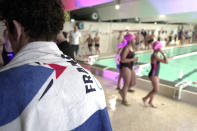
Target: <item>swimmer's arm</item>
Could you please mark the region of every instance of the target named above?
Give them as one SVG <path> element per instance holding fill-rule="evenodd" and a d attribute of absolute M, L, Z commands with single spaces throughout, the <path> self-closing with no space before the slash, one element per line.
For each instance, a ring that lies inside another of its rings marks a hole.
<path fill-rule="evenodd" d="M 124 63 L 129 63 L 133 61 L 137 61 L 138 59 L 138 57 L 134 58 L 128 58 L 130 59 L 126 58 L 129 52 L 129 49 L 126 47 L 125 51 L 124 49 L 121 57 L 121 62 Z"/>
<path fill-rule="evenodd" d="M 161 54 L 165 57 L 162 59 L 157 55 L 155 53 L 154 57 L 156 60 L 166 64 L 168 64 L 168 60 L 166 56 L 167 55 Z"/>
<path fill-rule="evenodd" d="M 119 49 L 117 54 L 120 56 L 123 49 L 124 48 L 121 48 Z"/>
<path fill-rule="evenodd" d="M 116 53 L 115 60 L 117 64 L 120 64 L 120 55 L 122 51 L 122 47 L 120 50 L 119 48 L 117 52 Z"/>
<path fill-rule="evenodd" d="M 119 49 L 118 50 L 115 56 L 115 62 L 118 64 L 120 64 L 120 56 L 122 49 L 123 48 Z"/>
<path fill-rule="evenodd" d="M 168 61 L 166 53 L 162 50 L 160 49 L 161 54 L 162 54 L 166 64 L 168 63 Z"/>
<path fill-rule="evenodd" d="M 119 54 L 116 54 L 115 58 L 115 62 L 118 64 L 120 64 L 120 58 Z"/>

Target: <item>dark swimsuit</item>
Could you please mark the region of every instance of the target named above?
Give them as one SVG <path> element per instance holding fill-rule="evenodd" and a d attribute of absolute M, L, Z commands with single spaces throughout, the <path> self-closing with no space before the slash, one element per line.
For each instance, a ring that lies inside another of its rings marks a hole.
<path fill-rule="evenodd" d="M 146 42 L 149 44 L 153 42 L 155 40 L 151 39 Z"/>
<path fill-rule="evenodd" d="M 133 61 L 129 63 L 124 63 L 120 62 L 120 69 L 122 69 L 124 67 L 128 67 L 129 69 L 133 69 L 134 62 Z M 135 53 L 130 51 L 127 56 L 126 58 L 134 58 L 135 54 Z"/>
<path fill-rule="evenodd" d="M 101 45 L 99 43 L 95 43 L 95 47 L 99 47 Z"/>
<path fill-rule="evenodd" d="M 154 63 L 151 63 L 151 71 L 150 71 L 148 76 L 150 77 L 151 76 L 159 76 L 160 66 L 160 62 L 158 61 Z"/>
<path fill-rule="evenodd" d="M 88 47 L 92 47 L 92 43 L 90 43 L 89 42 Z"/>

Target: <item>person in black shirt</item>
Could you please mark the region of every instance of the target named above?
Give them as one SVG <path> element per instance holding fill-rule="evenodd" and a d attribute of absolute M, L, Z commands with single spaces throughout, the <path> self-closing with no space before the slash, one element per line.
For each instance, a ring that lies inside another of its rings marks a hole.
<path fill-rule="evenodd" d="M 74 58 L 74 54 L 73 53 L 74 49 L 72 47 L 69 42 L 69 34 L 66 32 L 60 32 L 57 36 L 57 45 L 60 50 L 66 55 L 72 58 L 73 60 Z"/>

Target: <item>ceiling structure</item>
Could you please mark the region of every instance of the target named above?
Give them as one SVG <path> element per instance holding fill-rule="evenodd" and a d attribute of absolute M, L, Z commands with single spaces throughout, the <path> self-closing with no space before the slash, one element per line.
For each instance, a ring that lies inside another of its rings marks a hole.
<path fill-rule="evenodd" d="M 136 22 L 156 22 L 177 23 L 187 23 L 196 24 L 197 22 L 197 0 L 113 0 L 115 1 L 109 3 L 100 5 L 93 7 L 84 8 L 74 11 L 71 12 L 71 15 L 82 20 L 91 20 L 92 15 L 95 11 L 98 15 L 100 21 L 117 21 L 124 20 Z M 115 6 L 115 5 L 119 4 L 120 8 L 118 10 L 114 8 L 116 7 Z"/>

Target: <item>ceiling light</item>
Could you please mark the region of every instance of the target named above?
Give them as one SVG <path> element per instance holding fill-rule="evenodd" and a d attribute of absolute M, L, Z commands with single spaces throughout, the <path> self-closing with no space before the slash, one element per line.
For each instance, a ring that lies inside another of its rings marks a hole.
<path fill-rule="evenodd" d="M 154 22 L 154 24 L 157 24 L 157 22 Z"/>
<path fill-rule="evenodd" d="M 116 4 L 115 7 L 116 10 L 119 10 L 120 9 L 120 5 L 118 4 Z"/>
<path fill-rule="evenodd" d="M 163 18 L 167 15 L 159 15 L 160 18 Z"/>
<path fill-rule="evenodd" d="M 75 19 L 71 19 L 71 22 L 74 23 L 75 21 Z"/>
<path fill-rule="evenodd" d="M 125 29 L 128 30 L 129 30 L 129 27 L 127 25 Z"/>

